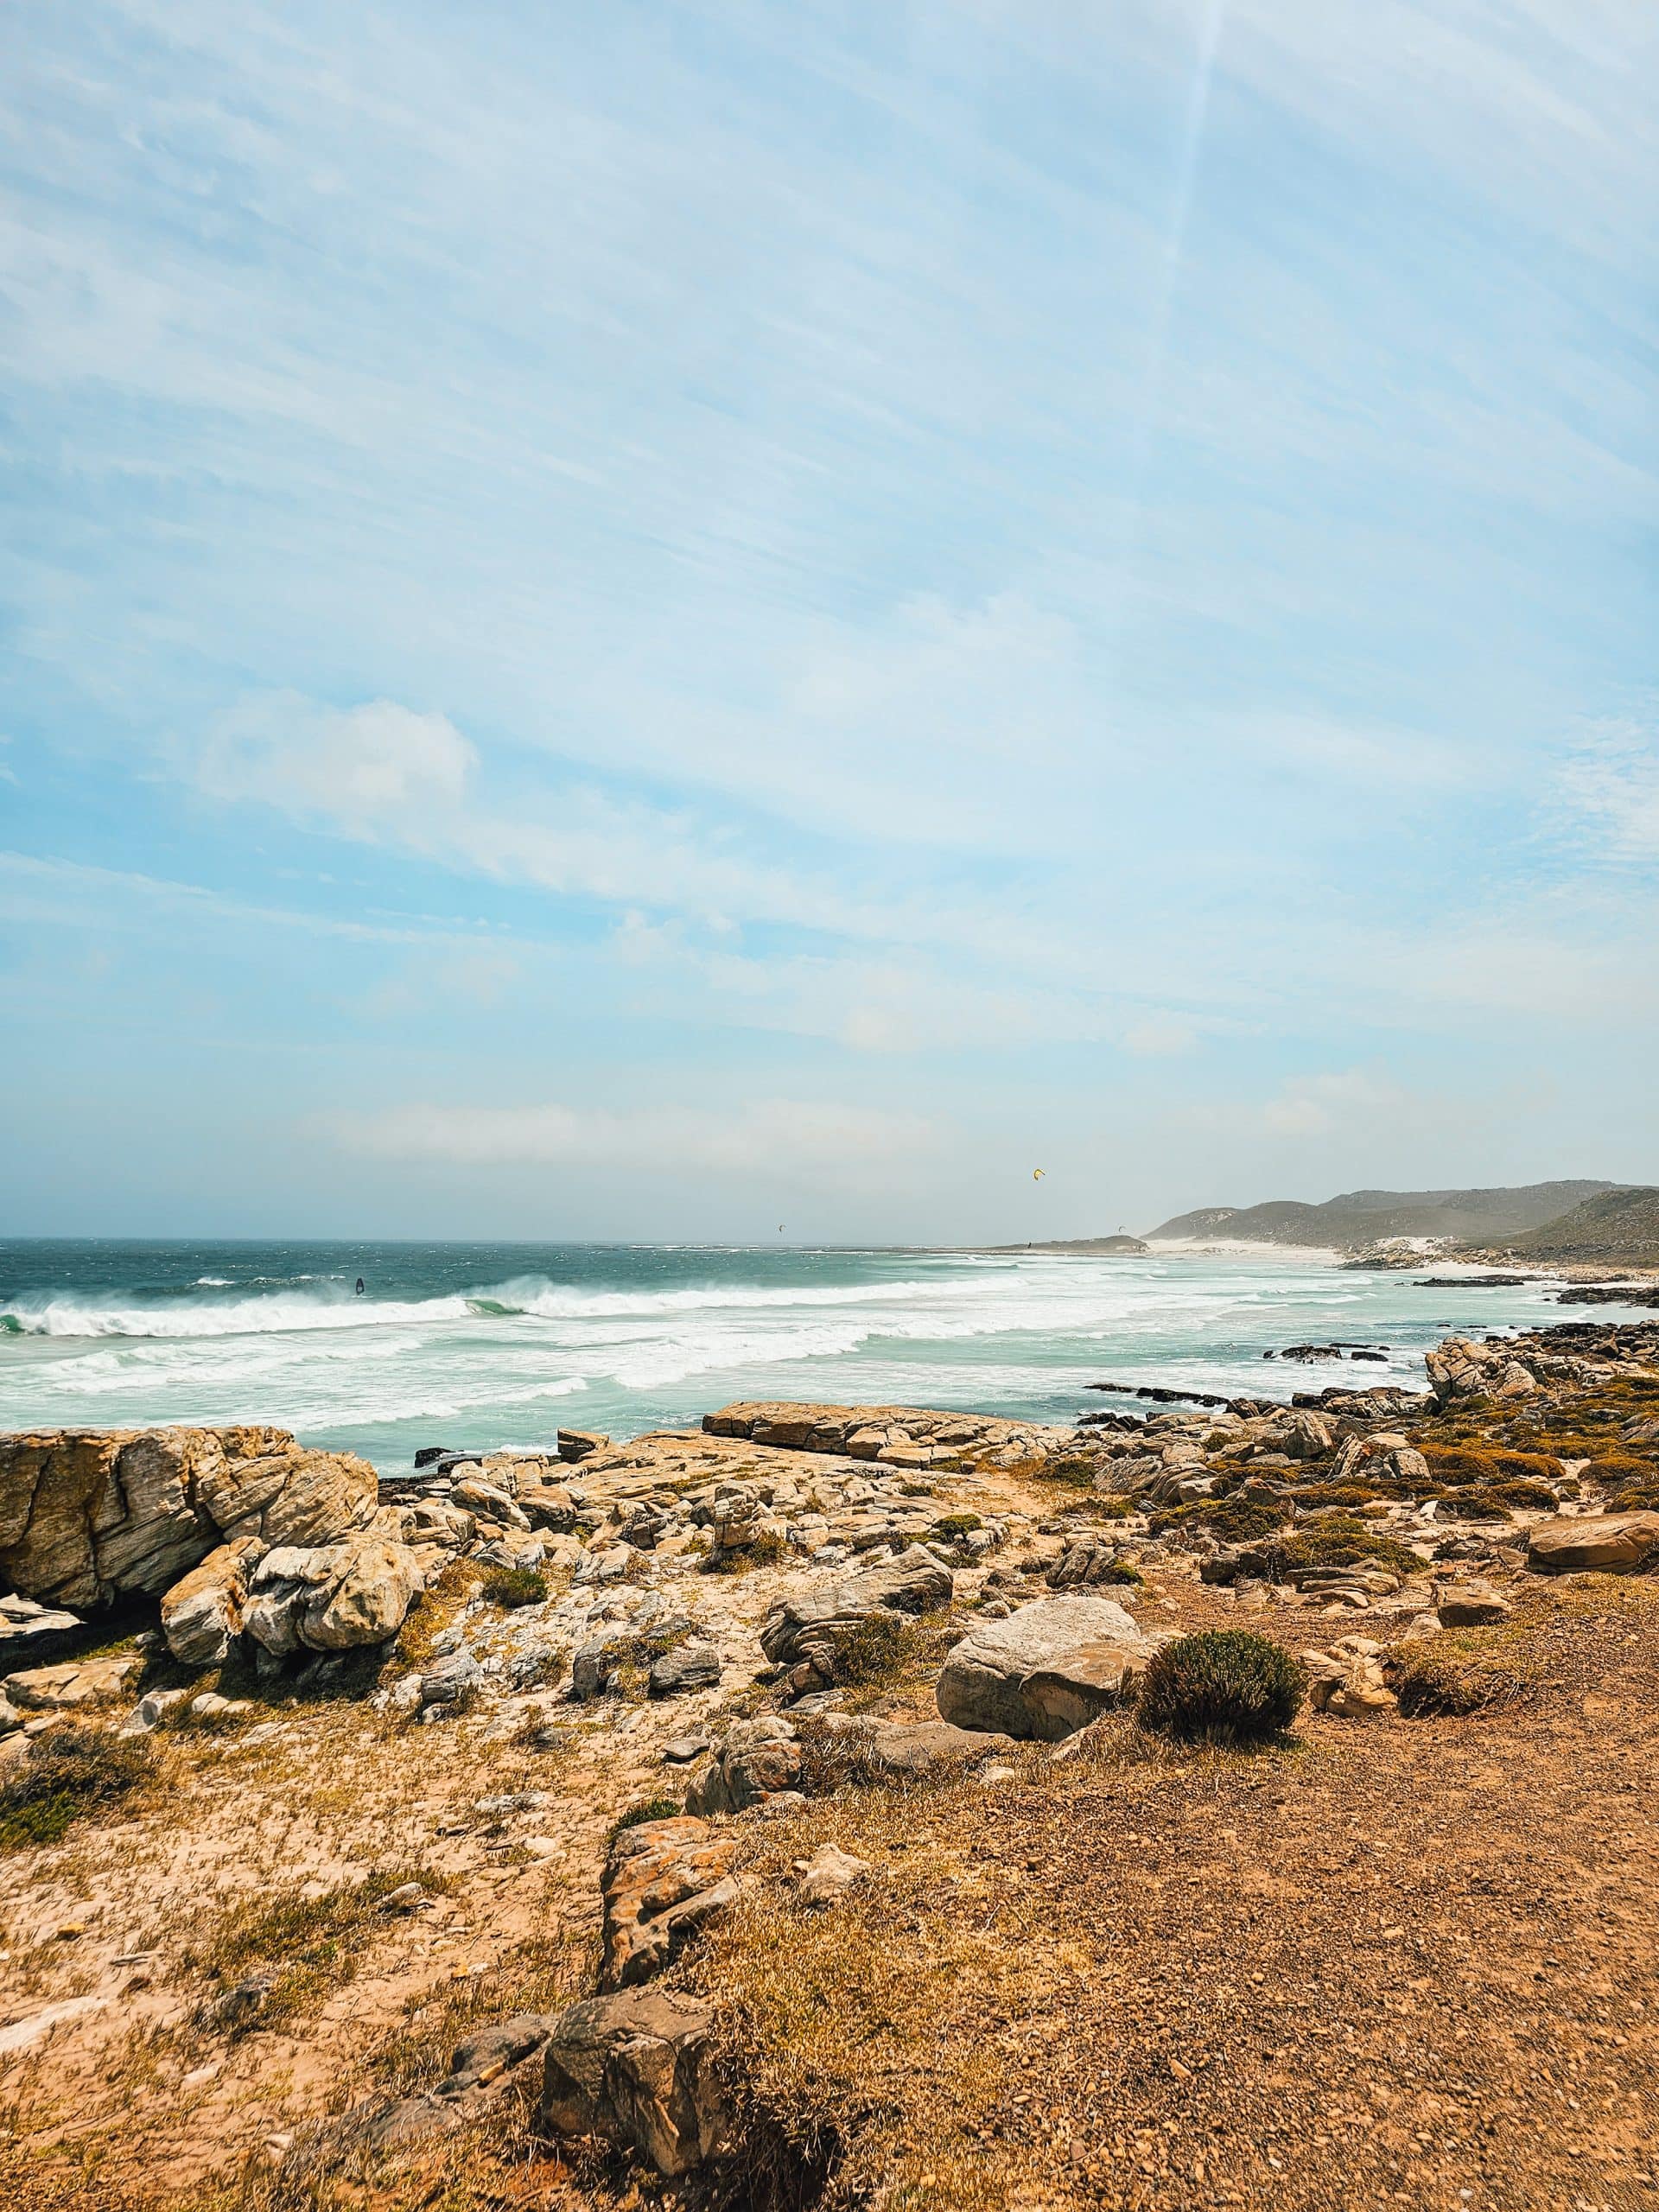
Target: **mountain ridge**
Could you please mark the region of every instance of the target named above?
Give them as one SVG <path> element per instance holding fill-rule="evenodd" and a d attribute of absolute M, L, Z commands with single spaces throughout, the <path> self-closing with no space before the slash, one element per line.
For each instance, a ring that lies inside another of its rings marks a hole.
<path fill-rule="evenodd" d="M 1277 1198 L 1244 1208 L 1215 1206 L 1190 1210 L 1146 1232 L 1149 1241 L 1196 1241 L 1215 1236 L 1270 1244 L 1346 1248 L 1401 1236 L 1432 1236 L 1472 1243 L 1526 1236 L 1562 1221 L 1582 1206 L 1636 1187 L 1600 1179 L 1567 1179 L 1520 1186 L 1485 1186 L 1408 1191 L 1363 1188 L 1319 1203 Z"/>

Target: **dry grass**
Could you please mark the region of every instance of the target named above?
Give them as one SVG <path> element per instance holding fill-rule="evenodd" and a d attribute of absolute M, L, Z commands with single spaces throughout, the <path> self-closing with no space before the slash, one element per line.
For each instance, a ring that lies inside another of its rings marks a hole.
<path fill-rule="evenodd" d="M 308 1896 L 303 1884 L 245 1900 L 223 1914 L 203 1938 L 181 1955 L 181 1965 L 203 1975 L 218 1995 L 250 1976 L 269 1984 L 249 2024 L 265 2028 L 312 2008 L 319 1999 L 355 1978 L 371 1939 L 385 1927 L 380 1902 L 393 1891 L 413 1881 L 429 1897 L 447 1893 L 455 1886 L 447 1874 L 427 1866 L 411 1866 L 372 1872 L 361 1883 Z"/>
<path fill-rule="evenodd" d="M 1586 1574 L 1564 1585 L 1521 1584 L 1516 1592 L 1514 1613 L 1506 1620 L 1485 1626 L 1445 1630 L 1421 1643 L 1396 1645 L 1390 1658 L 1389 1676 L 1406 1716 L 1467 1716 L 1544 1702 L 1554 1694 L 1578 1695 L 1594 1686 L 1610 1637 L 1651 1633 L 1659 1627 L 1659 1592 L 1646 1580 Z"/>
<path fill-rule="evenodd" d="M 105 1729 L 67 1723 L 35 1739 L 25 1760 L 0 1783 L 0 1851 L 17 1851 L 58 1842 L 78 1819 L 94 1810 L 107 1815 L 114 1807 L 152 1796 L 164 1777 L 164 1764 L 154 1746 L 143 1738 L 123 1738 Z"/>

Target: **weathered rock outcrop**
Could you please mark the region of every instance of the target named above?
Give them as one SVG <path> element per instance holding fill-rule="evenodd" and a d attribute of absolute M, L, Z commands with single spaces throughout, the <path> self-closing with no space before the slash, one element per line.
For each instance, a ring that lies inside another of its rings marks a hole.
<path fill-rule="evenodd" d="M 768 1616 L 760 1632 L 761 1649 L 774 1665 L 807 1665 L 826 1683 L 838 1679 L 848 1647 L 867 1634 L 873 1623 L 918 1615 L 947 1605 L 954 1591 L 952 1573 L 923 1547 L 915 1544 L 888 1564 L 824 1590 L 785 1598 Z"/>
<path fill-rule="evenodd" d="M 903 1467 L 925 1467 L 938 1460 L 995 1466 L 1026 1465 L 1071 1442 L 1071 1428 L 1002 1418 L 896 1407 L 854 1407 L 792 1402 L 738 1402 L 704 1416 L 702 1428 L 709 1436 L 745 1438 L 757 1444 L 814 1453 L 839 1455 Z"/>
<path fill-rule="evenodd" d="M 563 2135 L 597 2134 L 631 2152 L 671 2178 L 684 2174 L 718 2152 L 725 2139 L 728 2115 L 711 2060 L 712 2008 L 683 1996 L 645 1987 L 582 2000 L 559 2016 L 547 2045 L 540 2120 L 544 2133 Z"/>
<path fill-rule="evenodd" d="M 697 1816 L 735 1812 L 798 1787 L 802 1770 L 802 1749 L 791 1723 L 778 1715 L 734 1724 L 723 1745 L 692 1773 L 687 1789 L 686 1812 Z"/>
<path fill-rule="evenodd" d="M 161 1605 L 162 1628 L 172 1656 L 184 1665 L 205 1668 L 221 1664 L 242 1630 L 249 1574 L 264 1552 L 257 1538 L 245 1538 L 217 1548 L 164 1594 Z"/>
<path fill-rule="evenodd" d="M 684 1816 L 643 1823 L 622 1832 L 613 1842 L 603 1875 L 604 1926 L 601 1986 L 611 1990 L 643 1982 L 674 1961 L 691 1935 L 728 1910 L 739 1893 L 733 1871 L 736 1839 L 714 1834 L 702 1819 Z"/>
<path fill-rule="evenodd" d="M 0 1438 L 0 1574 L 26 1597 L 83 1609 L 103 1606 L 126 1592 L 159 1594 L 226 1541 L 255 1537 L 266 1545 L 314 1544 L 334 1539 L 366 1522 L 377 1509 L 378 1488 L 373 1468 L 353 1455 L 305 1451 L 285 1430 L 235 1426 L 223 1428 L 179 1427 L 140 1431 L 56 1431 Z"/>
<path fill-rule="evenodd" d="M 281 1546 L 266 1552 L 253 1570 L 242 1618 L 245 1630 L 269 1653 L 289 1657 L 303 1648 L 324 1653 L 378 1644 L 396 1634 L 423 1580 L 423 1561 L 386 1524 L 378 1522 L 334 1543 L 310 1548 Z"/>
<path fill-rule="evenodd" d="M 949 1653 L 935 1694 L 941 1717 L 966 1729 L 995 1730 L 1010 1736 L 1057 1740 L 1121 1700 L 1128 1684 L 1143 1668 L 1158 1646 L 1117 1603 L 1096 1597 L 1063 1597 L 1037 1601 L 976 1629 Z"/>
<path fill-rule="evenodd" d="M 1625 1514 L 1555 1519 L 1534 1526 L 1529 1536 L 1528 1562 L 1535 1570 L 1552 1573 L 1589 1571 L 1630 1573 L 1659 1565 L 1659 1513 L 1643 1511 Z"/>

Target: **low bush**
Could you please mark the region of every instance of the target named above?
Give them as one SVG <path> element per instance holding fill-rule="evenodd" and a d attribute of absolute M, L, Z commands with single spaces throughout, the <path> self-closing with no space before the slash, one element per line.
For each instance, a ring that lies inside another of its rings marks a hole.
<path fill-rule="evenodd" d="M 487 1600 L 506 1610 L 522 1609 L 542 1603 L 549 1596 L 550 1586 L 546 1576 L 539 1571 L 512 1566 L 497 1566 L 488 1570 L 480 1586 L 480 1594 Z"/>
<path fill-rule="evenodd" d="M 790 1553 L 789 1539 L 779 1529 L 766 1529 L 745 1547 L 713 1548 L 707 1558 L 703 1569 L 704 1573 L 740 1575 L 759 1568 L 780 1563 Z"/>
<path fill-rule="evenodd" d="M 921 1670 L 937 1668 L 950 1643 L 960 1639 L 963 1629 L 941 1612 L 918 1618 L 885 1611 L 861 1620 L 851 1632 L 836 1642 L 834 1675 L 837 1683 L 864 1689 L 891 1688 Z"/>
<path fill-rule="evenodd" d="M 931 1531 L 932 1539 L 948 1542 L 957 1540 L 982 1528 L 983 1522 L 981 1516 L 972 1512 L 960 1512 L 945 1516 L 936 1521 Z"/>
<path fill-rule="evenodd" d="M 1299 1572 L 1370 1563 L 1404 1575 L 1425 1572 L 1427 1563 L 1406 1545 L 1368 1529 L 1351 1515 L 1331 1511 L 1310 1516 L 1290 1533 L 1266 1545 L 1272 1580 L 1284 1580 Z"/>
<path fill-rule="evenodd" d="M 1467 1486 L 1449 1490 L 1442 1494 L 1441 1504 L 1444 1513 L 1456 1517 L 1481 1521 L 1506 1522 L 1513 1518 L 1510 1510 L 1496 1489 L 1481 1486 Z"/>
<path fill-rule="evenodd" d="M 1291 1519 L 1291 1507 L 1287 1500 L 1248 1492 L 1240 1492 L 1224 1497 L 1202 1498 L 1187 1504 L 1158 1509 L 1150 1516 L 1150 1528 L 1157 1535 L 1185 1528 L 1201 1529 L 1225 1542 L 1248 1542 L 1271 1535 Z"/>
<path fill-rule="evenodd" d="M 162 1764 L 153 1746 L 142 1738 L 122 1738 L 104 1730 L 65 1724 L 35 1739 L 22 1765 L 10 1773 L 0 1789 L 0 1849 L 17 1849 L 57 1841 L 84 1813 L 112 1805 L 156 1782 Z"/>
<path fill-rule="evenodd" d="M 1399 1646 L 1390 1667 L 1390 1680 L 1399 1701 L 1399 1711 L 1406 1717 L 1466 1717 L 1478 1712 L 1504 1710 L 1530 1700 L 1536 1687 L 1490 1658 L 1484 1659 L 1449 1639 L 1432 1639 L 1423 1644 Z"/>
<path fill-rule="evenodd" d="M 1078 1453 L 1059 1455 L 1046 1462 L 1037 1472 L 1036 1479 L 1078 1491 L 1093 1488 L 1098 1471 L 1097 1463 L 1092 1459 Z"/>
<path fill-rule="evenodd" d="M 680 1816 L 685 1808 L 680 1801 L 662 1795 L 639 1802 L 624 1812 L 613 1824 L 607 1833 L 607 1846 L 623 1834 L 634 1827 L 660 1820 Z"/>
<path fill-rule="evenodd" d="M 1151 1660 L 1141 1685 L 1137 1717 L 1141 1728 L 1187 1741 L 1219 1745 L 1244 1745 L 1267 1742 L 1287 1730 L 1304 1700 L 1304 1679 L 1297 1663 L 1278 1644 L 1245 1630 L 1220 1630 L 1186 1636 L 1165 1647 Z"/>
<path fill-rule="evenodd" d="M 1498 1445 L 1442 1445 L 1426 1441 L 1421 1447 L 1433 1474 L 1450 1483 L 1488 1486 L 1509 1480 L 1527 1480 L 1543 1484 L 1560 1478 L 1564 1471 L 1557 1456 L 1515 1449 Z"/>

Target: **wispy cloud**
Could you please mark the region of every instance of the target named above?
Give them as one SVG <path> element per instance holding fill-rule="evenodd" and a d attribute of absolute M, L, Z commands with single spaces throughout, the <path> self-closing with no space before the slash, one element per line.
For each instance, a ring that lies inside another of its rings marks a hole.
<path fill-rule="evenodd" d="M 4 33 L 15 109 L 30 120 L 0 169 L 9 544 L 0 553 L 10 1018 L 112 1020 L 200 1052 L 191 1094 L 247 1128 L 238 1051 L 321 1050 L 356 1097 L 433 1079 L 420 1021 L 518 1067 L 517 1135 L 589 1160 L 647 1141 L 622 1089 L 585 1104 L 535 1050 L 689 1096 L 721 1064 L 733 1098 L 865 1100 L 933 1126 L 942 1230 L 967 1128 L 1095 1128 L 1172 1165 L 1180 1146 L 1255 1145 L 1264 1160 L 1388 1139 L 1389 1099 L 1332 1089 L 1357 1067 L 1412 1096 L 1502 1094 L 1569 1151 L 1583 1125 L 1535 1087 L 1537 1016 L 1572 1025 L 1575 1065 L 1631 1142 L 1643 1111 L 1659 783 L 1648 720 L 1653 595 L 1638 553 L 1659 493 L 1651 385 L 1659 164 L 1649 30 L 1621 0 L 1173 0 L 794 11 L 712 0 L 692 41 L 658 0 L 595 14 L 577 39 L 556 13 L 175 0 L 17 0 Z M 410 1191 L 461 1153 L 351 1152 Z M 690 1179 L 719 1147 L 696 1119 L 658 1134 Z M 1201 1116 L 1205 1094 L 1245 1101 L 1230 1134 Z M 1456 1128 L 1400 1113 L 1427 1147 Z"/>
<path fill-rule="evenodd" d="M 627 1168 L 653 1175 L 708 1171 L 728 1178 L 756 1177 L 890 1186 L 937 1138 L 926 1119 L 848 1104 L 769 1099 L 753 1101 L 730 1113 L 673 1106 L 614 1113 L 551 1103 L 511 1106 L 408 1105 L 372 1115 L 337 1116 L 323 1125 L 327 1134 L 348 1149 L 390 1159 L 476 1166 L 575 1166 Z"/>

